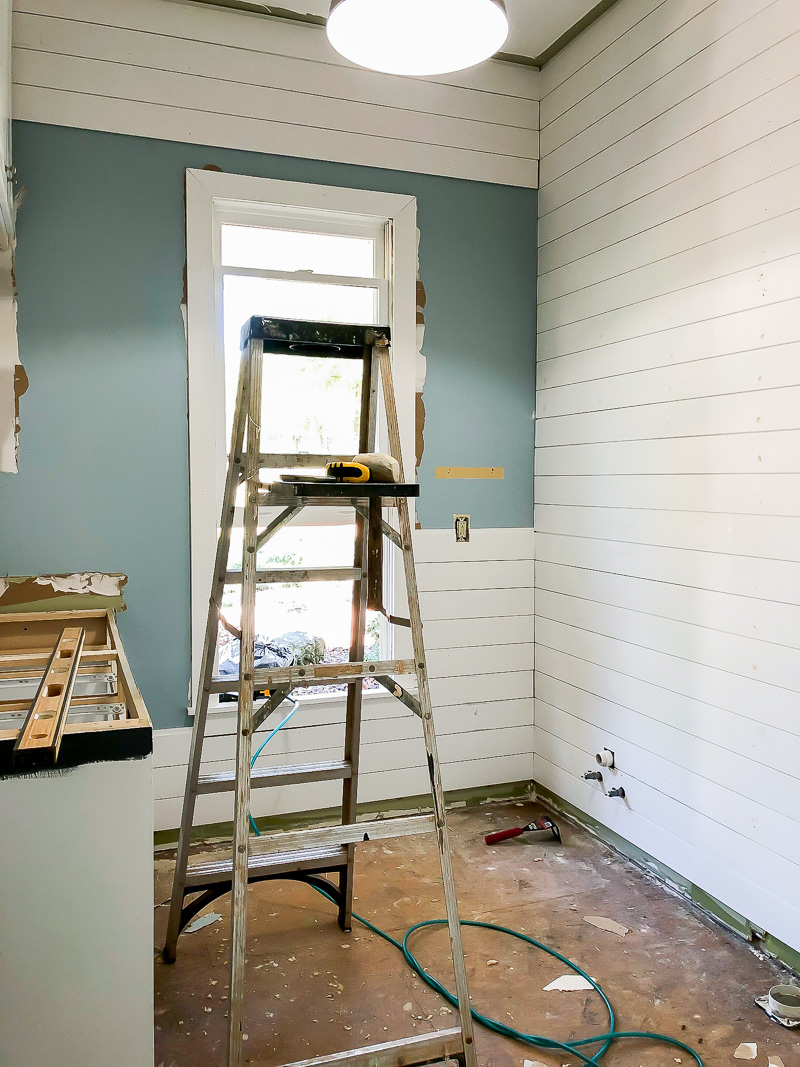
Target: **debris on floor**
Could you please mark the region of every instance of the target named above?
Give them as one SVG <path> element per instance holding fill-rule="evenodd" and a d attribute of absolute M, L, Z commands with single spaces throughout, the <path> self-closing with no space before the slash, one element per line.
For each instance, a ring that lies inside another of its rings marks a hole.
<path fill-rule="evenodd" d="M 755 1004 L 764 1010 L 771 1019 L 787 1029 L 800 1028 L 800 987 L 788 984 L 781 984 L 772 987 L 766 995 L 755 998 Z"/>
<path fill-rule="evenodd" d="M 206 927 L 222 919 L 222 914 L 211 912 L 199 917 L 187 926 L 184 933 L 193 933 Z"/>
<path fill-rule="evenodd" d="M 630 932 L 629 928 L 611 919 L 601 916 L 584 916 L 583 921 L 605 931 L 611 932 L 623 937 Z"/>
<path fill-rule="evenodd" d="M 586 979 L 579 975 L 563 975 L 542 988 L 545 991 L 570 991 L 591 990 L 593 987 L 590 982 Z"/>
<path fill-rule="evenodd" d="M 753 1060 L 757 1058 L 757 1043 L 753 1042 L 744 1042 L 739 1044 L 734 1053 L 734 1058 L 746 1060 Z"/>

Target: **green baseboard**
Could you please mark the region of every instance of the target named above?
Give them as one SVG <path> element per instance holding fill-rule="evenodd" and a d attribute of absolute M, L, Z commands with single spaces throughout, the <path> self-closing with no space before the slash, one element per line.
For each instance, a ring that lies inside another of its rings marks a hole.
<path fill-rule="evenodd" d="M 533 790 L 533 783 L 529 780 L 498 785 L 448 791 L 444 792 L 448 808 L 471 806 L 490 801 L 510 800 L 530 796 Z M 257 819 L 256 823 L 261 833 L 276 832 L 322 823 L 333 823 L 340 817 L 340 807 L 332 807 L 293 814 L 295 813 Z M 433 810 L 430 793 L 414 796 L 359 804 L 359 814 L 374 814 L 403 813 Z M 232 823 L 219 823 L 197 826 L 193 829 L 192 842 L 197 843 L 231 839 Z M 154 843 L 155 849 L 167 849 L 177 844 L 178 830 L 155 831 Z"/>
<path fill-rule="evenodd" d="M 730 930 L 765 951 L 800 976 L 800 952 L 760 929 L 750 921 L 707 892 L 590 816 L 543 786 L 535 784 L 536 797 L 555 810 L 566 815 L 606 844 L 648 872 L 654 875 Z"/>

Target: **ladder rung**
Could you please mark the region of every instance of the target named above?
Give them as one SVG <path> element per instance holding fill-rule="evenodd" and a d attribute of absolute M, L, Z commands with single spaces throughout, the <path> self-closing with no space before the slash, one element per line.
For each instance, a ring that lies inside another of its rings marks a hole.
<path fill-rule="evenodd" d="M 362 573 L 360 568 L 347 567 L 337 568 L 280 568 L 256 571 L 256 584 L 263 584 L 320 581 L 352 581 L 360 579 Z M 225 577 L 225 584 L 230 585 L 242 585 L 242 571 L 227 571 Z"/>
<path fill-rule="evenodd" d="M 351 762 L 342 760 L 273 767 L 256 768 L 251 774 L 251 787 L 278 786 L 329 780 L 346 779 L 351 777 Z M 235 788 L 236 776 L 234 771 L 199 776 L 197 790 L 200 794 L 231 791 Z"/>
<path fill-rule="evenodd" d="M 340 462 L 352 462 L 352 455 L 334 454 L 289 453 L 285 454 L 269 453 L 260 453 L 259 458 L 259 466 L 263 469 L 304 468 L 325 468 L 329 463 Z"/>
<path fill-rule="evenodd" d="M 342 664 L 322 664 L 271 669 L 267 668 L 255 670 L 253 676 L 254 688 L 264 688 L 308 686 L 356 681 L 362 678 L 385 675 L 406 675 L 415 676 L 416 664 L 413 659 L 404 660 L 351 662 Z M 239 675 L 219 676 L 211 678 L 210 692 L 232 692 L 239 688 Z"/>
<path fill-rule="evenodd" d="M 278 875 L 303 870 L 327 871 L 347 866 L 348 851 L 345 847 L 329 848 L 304 849 L 287 852 L 249 855 L 248 872 Z M 187 890 L 220 883 L 232 880 L 233 861 L 231 857 L 227 857 L 187 867 L 185 885 Z"/>
<path fill-rule="evenodd" d="M 455 1028 L 365 1047 L 358 1049 L 295 1062 L 285 1067 L 353 1067 L 413 1067 L 440 1062 L 463 1054 L 463 1037 L 460 1029 Z"/>
<path fill-rule="evenodd" d="M 425 814 L 315 828 L 307 828 L 250 838 L 250 850 L 253 855 L 305 848 L 328 847 L 434 831 L 435 822 L 433 814 Z"/>

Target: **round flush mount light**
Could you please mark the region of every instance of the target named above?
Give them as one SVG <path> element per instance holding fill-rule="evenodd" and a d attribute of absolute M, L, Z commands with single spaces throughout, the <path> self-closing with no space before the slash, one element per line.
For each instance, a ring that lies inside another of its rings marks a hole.
<path fill-rule="evenodd" d="M 509 28 L 503 0 L 333 0 L 327 23 L 327 35 L 332 46 L 345 58 L 364 67 L 386 73 L 413 76 L 444 74 L 470 67 L 491 57 L 505 43 Z"/>

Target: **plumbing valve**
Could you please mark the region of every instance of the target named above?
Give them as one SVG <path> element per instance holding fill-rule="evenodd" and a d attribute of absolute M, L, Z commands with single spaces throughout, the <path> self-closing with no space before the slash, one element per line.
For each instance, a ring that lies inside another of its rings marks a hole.
<path fill-rule="evenodd" d="M 611 798 L 616 797 L 623 799 L 625 798 L 625 789 L 622 787 L 615 787 L 608 791 L 607 796 Z"/>
<path fill-rule="evenodd" d="M 593 780 L 602 783 L 603 777 L 601 772 L 597 771 L 590 770 L 585 773 L 582 777 L 586 780 Z"/>

